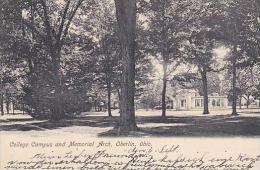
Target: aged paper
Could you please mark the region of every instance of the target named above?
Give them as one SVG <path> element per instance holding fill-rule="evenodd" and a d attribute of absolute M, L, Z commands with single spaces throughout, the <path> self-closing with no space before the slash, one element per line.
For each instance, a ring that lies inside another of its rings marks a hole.
<path fill-rule="evenodd" d="M 260 170 L 260 45 L 260 29 L 259 0 L 215 0 L 92 0 L 0 0 L 0 147 L 0 170 Z"/>
<path fill-rule="evenodd" d="M 0 169 L 17 169 L 21 170 L 26 169 L 69 169 L 73 170 L 94 169 L 142 169 L 183 170 L 195 169 L 202 170 L 253 170 L 258 170 L 260 166 L 260 145 L 259 138 L 168 138 L 92 138 L 82 135 L 72 135 L 68 136 L 64 135 L 53 137 L 31 137 L 23 135 L 1 135 L 1 163 Z"/>

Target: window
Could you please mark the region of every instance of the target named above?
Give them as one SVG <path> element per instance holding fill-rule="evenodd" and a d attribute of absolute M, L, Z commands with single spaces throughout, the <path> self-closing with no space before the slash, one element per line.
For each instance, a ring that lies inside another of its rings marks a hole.
<path fill-rule="evenodd" d="M 195 106 L 197 107 L 201 107 L 201 100 L 199 99 L 195 99 Z"/>
<path fill-rule="evenodd" d="M 221 107 L 220 106 L 220 99 L 218 99 L 217 102 L 217 106 Z"/>
<path fill-rule="evenodd" d="M 186 100 L 181 100 L 181 106 L 182 108 L 186 107 Z"/>
<path fill-rule="evenodd" d="M 212 106 L 215 107 L 216 106 L 216 102 L 214 98 L 212 101 Z"/>

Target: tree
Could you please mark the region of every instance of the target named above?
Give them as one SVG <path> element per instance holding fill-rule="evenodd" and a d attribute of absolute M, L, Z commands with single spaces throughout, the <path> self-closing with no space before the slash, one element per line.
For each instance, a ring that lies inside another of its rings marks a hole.
<path fill-rule="evenodd" d="M 110 117 L 112 116 L 111 109 L 111 97 L 113 89 L 116 88 L 117 81 L 118 75 L 119 77 L 118 72 L 120 72 L 120 61 L 118 53 L 118 38 L 117 40 L 116 35 L 113 31 L 112 34 L 107 34 L 101 41 L 101 54 L 99 58 L 99 66 L 97 66 L 98 71 L 99 75 L 97 75 L 100 86 L 106 89 L 107 91 L 107 100 L 108 116 Z"/>
<path fill-rule="evenodd" d="M 110 14 L 113 12 L 111 4 L 105 2 L 107 7 L 104 7 L 104 3 L 102 3 L 102 15 L 96 17 L 100 17 L 99 21 L 100 25 L 100 29 L 99 36 L 100 34 L 99 49 L 99 61 L 97 67 L 97 80 L 100 87 L 107 90 L 107 97 L 108 115 L 111 116 L 111 94 L 116 91 L 119 87 L 118 77 L 121 77 L 122 69 L 122 59 L 119 53 L 119 40 L 117 36 L 119 30 L 115 26 L 115 22 L 113 14 Z M 146 43 L 145 38 L 145 31 L 143 26 L 139 23 L 137 26 L 136 35 L 137 35 L 136 39 L 137 43 L 135 51 L 135 101 L 139 100 L 144 91 L 144 86 L 151 82 L 150 79 L 152 67 L 149 56 L 146 54 L 145 47 Z"/>
<path fill-rule="evenodd" d="M 196 72 L 188 72 L 186 73 L 185 72 L 175 75 L 171 81 L 172 86 L 174 86 L 178 85 L 183 88 L 188 89 L 196 89 L 201 96 L 203 96 L 203 84 L 201 76 L 201 74 Z M 210 72 L 208 73 L 207 74 L 207 78 L 208 94 L 211 95 L 215 93 L 221 94 L 221 88 L 220 79 L 218 74 L 214 72 Z"/>
<path fill-rule="evenodd" d="M 44 0 L 34 1 L 19 1 L 20 4 L 10 7 L 10 11 L 15 11 L 16 6 L 23 13 L 22 17 L 16 17 L 12 15 L 5 15 L 4 20 L 8 23 L 14 23 L 19 29 L 8 34 L 12 39 L 7 44 L 13 49 L 19 49 L 14 51 L 15 58 L 16 63 L 22 63 L 19 67 L 23 68 L 23 81 L 24 99 L 26 103 L 26 110 L 34 116 L 42 115 L 44 117 L 51 117 L 56 120 L 65 116 L 72 104 L 66 100 L 71 98 L 69 96 L 82 98 L 78 101 L 85 99 L 90 90 L 89 84 L 84 81 L 89 80 L 90 83 L 93 80 L 91 75 L 94 71 L 87 65 L 90 63 L 95 63 L 94 57 L 87 59 L 92 54 L 95 46 L 92 40 L 92 36 L 88 35 L 93 29 L 93 19 L 90 14 L 95 9 L 92 9 L 94 1 L 87 1 L 85 5 L 82 0 L 74 1 L 58 1 L 54 0 L 42 1 Z M 86 74 L 86 76 L 77 74 L 78 68 L 81 74 Z M 77 75 L 74 82 L 71 75 Z M 79 82 L 87 83 L 77 87 Z M 81 12 L 79 16 L 75 17 L 77 12 Z M 73 69 L 69 65 L 78 67 Z M 89 24 L 84 24 L 88 19 Z M 83 68 L 85 65 L 89 70 Z M 86 59 L 81 59 L 83 55 Z M 69 57 L 75 57 L 75 60 Z M 68 64 L 68 60 L 72 62 Z M 89 17 L 92 21 L 89 21 Z"/>
<path fill-rule="evenodd" d="M 255 63 L 255 59 L 259 54 L 257 49 L 259 48 L 257 44 L 256 38 L 259 33 L 256 26 L 257 20 L 257 15 L 254 14 L 255 11 L 258 11 L 254 8 L 258 6 L 255 1 L 250 1 L 234 0 L 226 3 L 226 13 L 225 24 L 221 26 L 225 35 L 225 40 L 232 50 L 229 60 L 230 62 L 230 66 L 232 70 L 232 115 L 237 115 L 237 96 L 238 98 L 237 89 L 237 69 L 240 68 L 247 67 L 251 60 L 251 62 Z M 253 10 L 253 15 L 252 13 Z"/>
<path fill-rule="evenodd" d="M 64 117 L 63 106 L 62 99 L 63 101 L 62 92 L 62 84 L 61 79 L 62 75 L 61 68 L 61 54 L 63 49 L 64 43 L 66 39 L 73 19 L 76 13 L 84 0 L 72 1 L 71 0 L 65 1 L 61 1 L 59 2 L 50 0 L 48 1 L 42 0 L 38 1 L 23 1 L 20 9 L 25 11 L 22 19 L 15 17 L 11 18 L 7 18 L 12 21 L 15 21 L 17 25 L 21 25 L 23 29 L 23 32 L 25 32 L 25 27 L 31 34 L 31 39 L 36 40 L 36 43 L 41 44 L 42 49 L 45 53 L 46 58 L 50 57 L 50 67 L 46 69 L 50 72 L 51 82 L 54 87 L 54 93 L 52 115 L 52 119 L 58 120 Z M 25 36 L 25 33 L 22 34 Z"/>
<path fill-rule="evenodd" d="M 241 13 L 240 16 L 242 15 L 241 19 L 243 23 L 243 28 L 244 28 L 242 36 L 243 36 L 243 40 L 241 45 L 243 50 L 246 51 L 248 58 L 242 62 L 244 67 L 248 66 L 252 66 L 260 63 L 260 53 L 259 49 L 260 39 L 259 37 L 260 33 L 260 2 L 256 0 L 251 0 L 243 2 L 245 1 L 238 2 L 243 10 L 244 11 L 237 11 Z"/>
<path fill-rule="evenodd" d="M 203 30 L 198 32 L 194 31 L 192 33 L 189 39 L 189 43 L 188 47 L 190 52 L 188 55 L 187 62 L 188 62 L 197 66 L 198 71 L 201 77 L 203 90 L 204 109 L 203 114 L 209 114 L 208 103 L 208 82 L 207 73 L 213 70 L 213 65 L 216 61 L 214 60 L 213 55 L 214 40 L 211 35 L 211 32 L 210 32 Z"/>
<path fill-rule="evenodd" d="M 260 80 L 259 74 L 260 72 L 259 67 L 258 65 L 254 65 L 256 66 L 242 68 L 238 68 L 237 79 L 237 84 L 236 88 L 237 96 L 238 96 L 236 100 L 237 104 L 239 104 L 239 107 L 242 108 L 242 99 L 246 100 L 246 107 L 248 108 L 253 97 L 256 99 L 258 99 L 258 92 L 259 94 L 258 88 L 260 87 L 258 87 Z M 230 101 L 232 101 L 232 86 L 230 86 L 232 83 L 232 70 L 227 70 L 227 71 L 224 76 L 224 79 L 222 85 L 224 90 Z"/>
<path fill-rule="evenodd" d="M 73 19 L 76 13 L 83 1 L 84 0 L 79 0 L 75 2 L 75 5 L 71 5 L 72 1 L 70 1 L 70 0 L 65 3 L 64 8 L 61 12 L 61 14 L 59 17 L 60 24 L 55 27 L 54 23 L 58 21 L 54 21 L 50 19 L 53 19 L 51 18 L 49 8 L 46 2 L 46 1 L 41 0 L 40 4 L 43 10 L 42 9 L 41 18 L 43 19 L 44 25 L 44 29 L 46 32 L 45 39 L 46 37 L 46 45 L 48 49 L 52 62 L 52 70 L 55 90 L 54 99 L 54 105 L 52 118 L 55 120 L 58 120 L 64 117 L 63 106 L 62 99 L 63 101 L 62 93 L 61 70 L 60 66 L 61 62 L 61 53 L 64 42 L 66 38 Z"/>
<path fill-rule="evenodd" d="M 238 84 L 237 89 L 240 102 L 240 109 L 241 107 L 241 101 L 243 97 L 247 102 L 246 103 L 247 108 L 249 107 L 250 103 L 250 97 L 253 97 L 255 93 L 256 95 L 257 89 L 257 85 L 258 85 L 260 81 L 259 72 L 260 74 L 259 66 L 253 66 L 255 67 L 250 67 L 244 68 L 239 70 L 238 75 L 237 82 Z"/>
<path fill-rule="evenodd" d="M 4 0 L 0 2 L 0 58 L 0 105 L 1 115 L 5 114 L 4 113 L 4 103 L 5 101 L 7 113 L 8 112 L 9 114 L 9 107 L 11 100 L 14 96 L 14 92 L 16 92 L 17 78 L 17 74 L 14 73 L 17 72 L 15 65 L 13 58 L 15 55 L 15 51 L 17 51 L 17 49 L 12 48 L 12 44 L 13 44 L 17 41 L 13 39 L 17 34 L 19 29 L 19 25 L 12 21 L 8 22 L 7 18 L 15 18 L 20 19 L 22 15 L 22 12 L 20 6 L 21 1 L 16 1 L 12 0 L 8 1 Z M 14 9 L 12 10 L 9 9 Z"/>
<path fill-rule="evenodd" d="M 200 74 L 202 82 L 204 103 L 204 109 L 203 114 L 209 114 L 208 103 L 208 78 L 207 74 L 212 71 L 218 72 L 224 68 L 217 68 L 219 64 L 218 64 L 216 56 L 214 54 L 214 49 L 217 45 L 217 42 L 222 42 L 226 40 L 224 40 L 222 22 L 226 18 L 223 15 L 223 8 L 224 6 L 222 1 L 216 1 L 212 2 L 208 2 L 203 5 L 204 7 L 199 18 L 195 21 L 193 25 L 190 27 L 188 36 L 187 40 L 189 41 L 183 43 L 184 48 L 183 50 L 185 57 L 187 63 L 193 64 L 197 66 L 199 74 Z M 188 52 L 188 54 L 184 53 Z"/>
<path fill-rule="evenodd" d="M 0 58 L 1 64 L 0 70 L 1 68 L 0 73 L 0 103 L 1 115 L 4 115 L 4 105 L 3 90 L 3 61 L 2 57 Z"/>
<path fill-rule="evenodd" d="M 140 99 L 140 103 L 147 111 L 150 107 L 151 108 L 153 109 L 154 107 L 159 105 L 160 101 L 160 90 L 161 92 L 160 83 L 156 84 L 153 82 L 148 84 L 147 84 L 143 94 Z"/>
<path fill-rule="evenodd" d="M 256 90 L 253 95 L 255 98 L 259 100 L 259 107 L 260 105 L 260 83 L 256 86 Z"/>
<path fill-rule="evenodd" d="M 140 103 L 143 97 L 144 94 L 145 96 L 147 92 L 151 92 L 149 86 L 149 85 L 155 83 L 153 82 L 154 74 L 154 67 L 152 63 L 153 58 L 151 57 L 147 51 L 147 44 L 149 44 L 148 36 L 148 32 L 146 28 L 142 23 L 144 23 L 142 21 L 138 20 L 137 30 L 136 32 L 137 36 L 136 41 L 137 42 L 136 49 L 136 63 L 135 82 L 135 101 Z"/>
<path fill-rule="evenodd" d="M 108 116 L 112 118 L 111 107 L 111 99 L 112 91 L 116 88 L 117 84 L 116 80 L 120 74 L 118 73 L 121 72 L 120 65 L 119 48 L 119 44 L 117 34 L 116 22 L 114 14 L 114 8 L 113 3 L 112 5 L 110 1 L 100 1 L 99 8 L 100 8 L 98 13 L 99 15 L 97 16 L 99 32 L 98 31 L 99 43 L 99 62 L 97 68 L 98 72 L 97 79 L 98 83 L 101 88 L 105 88 L 107 92 L 107 106 Z"/>
<path fill-rule="evenodd" d="M 197 5 L 201 2 L 197 2 L 188 0 L 183 1 L 157 0 L 150 1 L 148 11 L 145 15 L 148 19 L 149 26 L 150 52 L 159 62 L 163 66 L 162 83 L 163 85 L 161 97 L 162 109 L 162 117 L 166 117 L 166 103 L 167 83 L 169 79 L 170 74 L 175 71 L 177 67 L 180 63 L 180 46 L 186 30 L 189 24 L 193 22 L 198 13 L 199 13 L 200 9 L 197 9 Z"/>
<path fill-rule="evenodd" d="M 122 74 L 121 89 L 120 112 L 120 128 L 119 126 L 120 131 L 127 131 L 136 130 L 137 127 L 135 119 L 134 95 L 135 93 L 135 43 L 136 21 L 136 0 L 115 0 L 116 11 L 116 15 L 119 28 L 119 35 L 120 47 L 122 59 Z"/>

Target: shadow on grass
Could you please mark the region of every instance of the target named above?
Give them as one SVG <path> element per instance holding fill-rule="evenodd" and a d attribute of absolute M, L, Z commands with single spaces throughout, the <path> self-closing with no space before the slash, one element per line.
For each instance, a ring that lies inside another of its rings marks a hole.
<path fill-rule="evenodd" d="M 41 131 L 48 130 L 58 129 L 66 127 L 79 126 L 99 127 L 111 127 L 115 126 L 117 122 L 117 118 L 116 117 L 110 118 L 111 117 L 95 116 L 90 116 L 86 117 L 77 118 L 69 119 L 63 119 L 59 121 L 43 120 L 38 122 L 32 121 L 26 123 L 26 121 L 21 124 L 19 122 L 13 121 L 8 121 L 8 124 L 0 125 L 0 130 L 3 131 L 24 131 L 37 130 Z"/>
<path fill-rule="evenodd" d="M 211 116 L 205 117 L 201 116 L 185 117 L 168 117 L 167 119 L 163 119 L 160 117 L 138 117 L 139 130 L 136 132 L 131 132 L 126 136 L 133 136 L 140 137 L 144 136 L 159 137 L 168 137 L 172 136 L 187 137 L 219 137 L 242 136 L 260 136 L 260 117 L 247 117 L 233 116 L 227 115 L 229 116 Z M 99 136 L 103 136 L 107 137 L 112 136 L 118 136 L 118 133 L 115 127 L 115 129 L 99 134 Z"/>
<path fill-rule="evenodd" d="M 179 117 L 169 117 L 163 120 L 161 117 L 151 116 L 147 116 L 137 117 L 137 123 L 139 126 L 139 130 L 136 132 L 132 132 L 126 135 L 129 136 L 141 137 L 144 136 L 153 136 L 166 137 L 175 136 L 190 137 L 195 136 L 200 137 L 206 136 L 210 137 L 227 136 L 260 136 L 260 117 L 246 117 L 238 116 L 222 115 L 220 116 L 201 116 Z M 113 130 L 108 131 L 98 134 L 98 136 L 103 137 L 114 137 L 118 136 L 117 128 L 112 128 L 117 126 L 118 117 L 112 117 L 112 118 L 101 116 L 88 116 L 86 117 L 76 118 L 68 120 L 61 120 L 58 122 L 48 121 L 48 120 L 37 122 L 31 121 L 27 123 L 25 122 L 13 122 L 1 125 L 0 126 L 0 131 L 43 131 L 75 126 L 102 127 L 111 127 Z"/>

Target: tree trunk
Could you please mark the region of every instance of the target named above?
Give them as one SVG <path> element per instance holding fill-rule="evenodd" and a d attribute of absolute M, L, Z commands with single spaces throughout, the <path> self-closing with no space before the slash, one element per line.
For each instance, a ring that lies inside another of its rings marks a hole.
<path fill-rule="evenodd" d="M 22 102 L 22 113 L 24 116 L 25 111 L 24 113 L 24 107 L 25 109 L 24 104 L 24 102 Z"/>
<path fill-rule="evenodd" d="M 1 92 L 0 97 L 0 103 L 1 115 L 4 115 L 4 107 L 3 98 L 3 94 Z"/>
<path fill-rule="evenodd" d="M 13 112 L 13 116 L 15 113 L 15 109 L 14 111 L 15 105 L 13 99 L 12 101 L 12 105 L 13 111 L 12 109 Z"/>
<path fill-rule="evenodd" d="M 167 82 L 167 63 L 164 62 L 163 67 L 163 81 L 162 96 L 162 117 L 165 118 L 166 116 L 166 98 Z"/>
<path fill-rule="evenodd" d="M 250 102 L 250 96 L 247 96 L 247 110 L 249 108 Z"/>
<path fill-rule="evenodd" d="M 240 94 L 239 99 L 239 108 L 242 109 L 242 96 Z"/>
<path fill-rule="evenodd" d="M 111 106 L 111 89 L 112 91 L 111 86 L 111 73 L 112 75 L 111 71 L 112 72 L 110 64 L 111 64 L 110 59 L 106 54 L 106 77 L 107 93 L 107 99 L 108 103 L 107 101 L 108 116 L 111 117 L 112 117 Z"/>
<path fill-rule="evenodd" d="M 61 88 L 60 86 L 56 84 L 55 86 L 55 90 L 54 101 L 53 114 L 52 116 L 53 120 L 59 120 L 63 118 L 64 118 L 64 116 L 62 104 L 62 95 L 61 97 L 62 93 Z"/>
<path fill-rule="evenodd" d="M 64 118 L 65 114 L 64 116 L 63 104 L 62 89 L 60 67 L 60 50 L 56 50 L 59 52 L 53 53 L 57 55 L 56 56 L 52 56 L 53 62 L 53 69 L 54 87 L 55 91 L 54 96 L 54 103 L 52 117 L 53 120 L 57 121 Z"/>
<path fill-rule="evenodd" d="M 237 99 L 236 84 L 237 79 L 236 75 L 237 77 L 236 70 L 237 72 L 236 63 L 237 47 L 235 44 L 233 51 L 234 49 L 234 53 L 232 57 L 232 76 L 233 74 L 232 81 L 232 115 L 237 115 Z"/>
<path fill-rule="evenodd" d="M 107 95 L 108 99 L 107 97 L 108 101 L 107 104 L 108 112 L 108 116 L 111 117 L 112 117 L 111 106 L 111 82 L 109 79 L 107 82 Z"/>
<path fill-rule="evenodd" d="M 122 65 L 123 71 L 122 69 L 121 92 L 121 99 L 120 103 L 121 107 L 120 116 L 120 124 L 119 131 L 126 131 L 126 132 L 137 129 L 135 118 L 134 96 L 135 92 L 135 43 L 136 21 L 136 0 L 115 0 L 117 21 L 119 26 L 119 36 L 121 51 L 122 61 Z"/>
<path fill-rule="evenodd" d="M 203 86 L 203 93 L 204 107 L 203 114 L 209 114 L 209 108 L 208 103 L 209 105 L 208 98 L 208 93 L 207 78 L 207 73 L 205 68 L 204 67 L 201 73 Z"/>
<path fill-rule="evenodd" d="M 121 109 L 122 111 L 120 102 L 121 100 L 121 95 L 120 90 L 121 89 L 117 88 L 118 97 L 119 101 L 118 99 L 119 104 L 118 102 L 119 113 L 121 113 Z"/>
<path fill-rule="evenodd" d="M 6 110 L 7 114 L 9 114 L 10 102 L 10 101 L 7 96 L 6 103 Z"/>
<path fill-rule="evenodd" d="M 37 92 L 40 90 L 39 83 L 39 78 L 35 75 L 33 73 L 34 78 L 33 78 L 35 83 L 34 88 L 36 88 L 36 90 L 34 90 L 35 98 L 35 114 L 37 115 L 41 113 L 40 106 L 40 97 L 41 97 L 39 93 Z M 38 72 L 37 73 L 38 75 Z"/>
<path fill-rule="evenodd" d="M 94 103 L 94 110 L 96 113 L 97 109 L 97 102 L 95 98 Z"/>
<path fill-rule="evenodd" d="M 0 79 L 0 101 L 1 115 L 4 115 L 4 106 L 3 103 L 4 105 L 3 101 L 4 103 L 3 92 L 3 86 L 2 75 L 0 75 L 1 76 Z"/>

